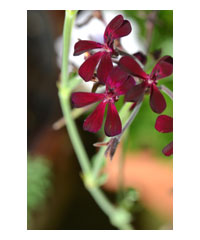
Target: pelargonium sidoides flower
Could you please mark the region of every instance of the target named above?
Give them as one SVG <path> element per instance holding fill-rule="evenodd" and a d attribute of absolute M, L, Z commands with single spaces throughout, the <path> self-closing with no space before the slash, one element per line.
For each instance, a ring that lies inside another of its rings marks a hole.
<path fill-rule="evenodd" d="M 125 97 L 125 101 L 129 102 L 136 102 L 143 97 L 143 96 L 148 89 L 150 90 L 150 105 L 153 111 L 157 113 L 161 113 L 165 110 L 166 106 L 166 102 L 163 96 L 157 86 L 156 87 L 158 80 L 167 77 L 171 75 L 173 71 L 173 58 L 169 56 L 165 56 L 160 59 L 155 66 L 150 74 L 145 73 L 143 69 L 140 66 L 132 57 L 128 56 L 125 56 L 120 59 L 119 64 L 119 65 L 122 69 L 139 78 L 143 80 L 142 81 L 141 83 L 134 86 L 129 90 Z"/>
<path fill-rule="evenodd" d="M 165 115 L 161 115 L 156 119 L 156 123 L 155 126 L 156 130 L 162 133 L 168 133 L 173 131 L 173 118 L 169 116 Z M 164 155 L 169 156 L 172 154 L 173 154 L 173 141 L 166 146 L 164 148 L 162 151 Z"/>
<path fill-rule="evenodd" d="M 115 50 L 114 49 L 114 40 L 126 36 L 130 33 L 132 29 L 130 24 L 128 20 L 124 20 L 122 15 L 118 15 L 113 19 L 111 21 L 107 26 L 104 33 L 104 44 L 99 43 L 94 41 L 81 40 L 76 43 L 74 47 L 74 56 L 76 56 L 88 51 L 95 49 L 99 49 L 101 50 L 95 53 L 91 56 L 80 66 L 79 71 L 79 75 L 86 81 L 90 81 L 92 78 L 94 74 L 95 69 L 98 63 L 100 62 L 97 72 L 97 77 L 102 79 L 103 83 L 105 83 L 106 79 L 101 76 L 100 76 L 102 72 L 101 70 L 103 67 L 104 71 L 107 71 L 107 67 L 108 65 L 108 69 L 112 64 L 111 56 L 116 54 Z"/>
<path fill-rule="evenodd" d="M 96 93 L 78 92 L 72 93 L 72 102 L 73 106 L 78 108 L 83 107 L 96 102 L 100 102 L 96 108 L 85 120 L 83 126 L 84 130 L 95 133 L 100 130 L 101 126 L 102 126 L 106 105 L 108 105 L 108 110 L 104 129 L 107 136 L 114 136 L 120 134 L 122 130 L 121 121 L 115 105 L 114 103 L 119 100 L 119 96 L 123 95 L 129 90 L 131 86 L 133 86 L 135 82 L 133 78 L 123 71 L 118 67 L 114 67 L 107 76 L 103 75 L 103 77 L 107 77 L 105 82 L 106 88 L 104 93 Z"/>

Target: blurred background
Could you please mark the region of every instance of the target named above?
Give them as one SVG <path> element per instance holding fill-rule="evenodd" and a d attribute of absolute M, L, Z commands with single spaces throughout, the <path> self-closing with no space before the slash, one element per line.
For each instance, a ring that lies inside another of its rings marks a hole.
<path fill-rule="evenodd" d="M 78 229 L 82 230 L 115 229 L 84 187 L 80 175 L 81 171 L 65 127 L 62 124 L 62 114 L 60 108 L 56 83 L 59 79 L 62 53 L 62 31 L 65 11 L 27 11 L 27 102 L 27 120 L 28 124 L 27 135 L 28 142 L 27 179 L 28 183 L 27 196 L 27 229 L 56 230 Z M 133 225 L 135 229 L 173 229 L 173 170 L 172 157 L 166 157 L 162 154 L 162 150 L 173 138 L 172 134 L 163 134 L 156 131 L 154 127 L 156 119 L 158 115 L 152 112 L 149 106 L 149 98 L 147 95 L 140 111 L 131 127 L 125 142 L 120 145 L 112 162 L 108 161 L 104 170 L 109 175 L 108 180 L 103 187 L 106 194 L 113 202 L 120 201 L 120 196 L 118 192 L 119 180 L 119 161 L 123 152 L 124 159 L 123 184 L 125 191 L 129 192 L 130 188 L 134 189 L 134 200 L 131 205 L 131 211 L 133 215 Z M 121 44 L 128 53 L 133 54 L 139 50 L 148 55 L 146 68 L 149 73 L 157 60 L 164 55 L 173 56 L 173 11 L 169 10 L 151 11 L 79 11 L 72 35 L 72 45 L 70 55 L 70 70 L 75 72 L 84 60 L 84 56 L 73 57 L 73 45 L 79 39 L 86 40 L 90 39 L 101 43 L 104 30 L 107 23 L 118 14 L 121 14 L 130 21 L 133 29 L 129 36 L 122 38 Z M 93 134 L 83 131 L 82 124 L 88 113 L 75 120 L 86 149 L 90 158 L 96 153 L 97 149 L 92 144 L 103 139 L 103 130 L 98 134 Z M 173 116 L 173 106 L 171 100 L 165 95 L 167 107 L 163 114 Z M 172 90 L 173 86 L 172 76 L 160 81 Z M 91 89 L 91 83 L 80 85 L 79 89 Z M 55 123 L 61 118 L 61 126 L 55 130 Z M 117 108 L 120 109 L 123 103 L 123 99 L 117 102 Z"/>

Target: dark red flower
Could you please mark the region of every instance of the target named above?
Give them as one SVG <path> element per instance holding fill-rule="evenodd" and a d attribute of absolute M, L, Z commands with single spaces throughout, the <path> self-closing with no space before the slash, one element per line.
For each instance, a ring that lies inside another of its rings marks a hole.
<path fill-rule="evenodd" d="M 161 115 L 157 118 L 155 126 L 156 130 L 162 133 L 168 133 L 173 131 L 173 118 L 169 116 L 165 115 Z M 169 156 L 172 154 L 173 154 L 173 142 L 169 143 L 167 146 L 166 145 L 162 151 L 164 155 Z"/>
<path fill-rule="evenodd" d="M 99 77 L 99 72 L 103 72 L 98 69 L 104 68 L 105 71 L 107 71 L 106 65 L 109 68 L 112 63 L 111 58 L 112 55 L 116 55 L 117 54 L 114 49 L 113 45 L 115 39 L 118 39 L 127 35 L 132 31 L 131 26 L 129 22 L 130 21 L 124 20 L 122 15 L 118 15 L 113 19 L 111 21 L 107 26 L 104 33 L 104 44 L 98 43 L 93 41 L 81 40 L 76 43 L 74 47 L 74 56 L 76 56 L 93 49 L 102 49 L 98 52 L 97 52 L 91 56 L 80 66 L 79 71 L 79 75 L 86 81 L 90 81 L 92 78 L 94 74 L 95 69 L 98 63 L 100 62 L 97 72 L 97 76 Z M 102 79 L 103 83 L 105 84 L 105 79 Z"/>
<path fill-rule="evenodd" d="M 114 136 L 120 134 L 122 129 L 121 122 L 120 118 L 114 103 L 118 100 L 120 95 L 125 95 L 125 94 L 131 86 L 135 84 L 135 82 L 133 78 L 123 71 L 118 67 L 114 67 L 107 76 L 102 73 L 99 74 L 103 79 L 106 78 L 105 82 L 106 88 L 104 93 L 94 93 L 80 92 L 76 92 L 72 94 L 72 102 L 74 107 L 81 107 L 100 101 L 100 102 L 96 108 L 87 118 L 84 122 L 83 126 L 84 130 L 95 133 L 101 128 L 103 121 L 106 105 L 108 105 L 108 110 L 104 129 L 107 136 Z"/>
<path fill-rule="evenodd" d="M 129 90 L 125 97 L 125 101 L 136 102 L 149 90 L 150 94 L 150 105 L 153 111 L 157 113 L 161 113 L 165 110 L 166 106 L 166 102 L 163 96 L 157 86 L 156 87 L 158 80 L 159 80 L 168 76 L 172 74 L 173 70 L 173 58 L 169 56 L 165 56 L 161 58 L 155 66 L 150 74 L 145 73 L 138 63 L 131 57 L 129 56 L 125 56 L 120 59 L 119 64 L 119 65 L 122 69 L 139 78 L 143 80 L 142 81 L 141 83 L 134 86 Z"/>

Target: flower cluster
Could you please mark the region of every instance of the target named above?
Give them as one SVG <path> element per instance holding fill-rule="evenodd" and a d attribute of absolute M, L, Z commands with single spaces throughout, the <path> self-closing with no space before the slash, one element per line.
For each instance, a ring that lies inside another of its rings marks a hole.
<path fill-rule="evenodd" d="M 118 100 L 120 96 L 125 94 L 135 83 L 134 79 L 125 72 L 118 67 L 111 67 L 109 74 L 106 75 L 106 71 L 100 74 L 106 79 L 104 83 L 106 87 L 104 93 L 94 93 L 80 92 L 76 92 L 72 94 L 72 100 L 74 107 L 81 107 L 100 101 L 99 105 L 96 108 L 92 114 L 84 121 L 83 128 L 88 131 L 92 132 L 96 132 L 101 128 L 103 120 L 106 105 L 108 105 L 108 109 L 107 114 L 105 125 L 105 134 L 108 136 L 114 136 L 120 134 L 122 129 L 120 118 L 114 103 Z M 100 82 L 104 79 L 100 78 Z"/>
<path fill-rule="evenodd" d="M 141 65 L 145 64 L 147 59 L 143 53 L 139 52 L 132 55 L 126 54 L 118 60 L 116 60 L 119 55 L 122 55 L 115 45 L 115 40 L 117 40 L 128 35 L 132 30 L 129 21 L 125 20 L 122 15 L 117 15 L 107 26 L 104 33 L 104 43 L 100 43 L 92 41 L 80 40 L 74 45 L 74 56 L 76 56 L 88 52 L 88 57 L 80 67 L 78 73 L 87 82 L 96 79 L 98 83 L 105 86 L 104 91 L 100 93 L 92 92 L 78 92 L 72 93 L 72 103 L 74 107 L 79 108 L 98 102 L 100 102 L 95 109 L 85 120 L 83 126 L 84 130 L 96 133 L 102 127 L 106 106 L 108 106 L 106 119 L 104 129 L 106 135 L 112 137 L 121 134 L 122 130 L 122 126 L 120 118 L 116 108 L 115 103 L 119 100 L 120 96 L 124 96 L 125 102 L 133 102 L 133 107 L 143 100 L 145 94 L 150 94 L 150 105 L 152 110 L 156 113 L 162 113 L 166 107 L 166 102 L 157 85 L 158 81 L 163 78 L 170 76 L 173 70 L 173 59 L 169 56 L 162 57 L 157 63 L 150 74 L 148 74 L 142 69 Z M 156 123 L 156 129 L 162 132 L 166 132 L 165 125 L 169 126 L 165 115 L 159 117 Z M 172 154 L 171 145 L 166 147 L 163 151 L 166 156 Z"/>
<path fill-rule="evenodd" d="M 171 75 L 173 70 L 173 61 L 172 57 L 168 56 L 165 56 L 161 58 L 155 66 L 150 74 L 145 73 L 138 63 L 132 58 L 128 56 L 125 56 L 120 59 L 119 64 L 120 67 L 134 76 L 139 78 L 142 82 L 134 86 L 130 89 L 126 95 L 125 100 L 128 102 L 136 102 L 142 98 L 144 96 L 145 92 L 150 92 L 150 105 L 152 110 L 157 113 L 161 113 L 165 110 L 166 106 L 166 104 L 165 100 L 163 96 L 156 85 L 157 85 L 158 80 L 167 77 Z"/>

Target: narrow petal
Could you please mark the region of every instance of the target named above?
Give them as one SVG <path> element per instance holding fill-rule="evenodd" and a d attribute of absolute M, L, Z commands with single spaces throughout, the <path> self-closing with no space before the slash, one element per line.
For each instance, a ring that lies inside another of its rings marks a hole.
<path fill-rule="evenodd" d="M 157 131 L 164 133 L 172 132 L 173 130 L 173 118 L 169 116 L 165 115 L 160 115 L 156 120 L 156 122 L 155 127 Z"/>
<path fill-rule="evenodd" d="M 114 103 L 109 102 L 108 105 L 108 109 L 106 121 L 104 131 L 105 129 L 105 134 L 110 137 L 113 136 L 115 136 L 121 133 L 122 129 L 121 121 L 119 115 L 115 106 Z"/>
<path fill-rule="evenodd" d="M 125 81 L 120 85 L 122 86 L 119 86 L 119 87 L 115 89 L 115 92 L 119 95 L 123 95 L 127 93 L 133 86 L 135 86 L 136 83 L 133 77 L 129 75 Z"/>
<path fill-rule="evenodd" d="M 123 17 L 122 15 L 118 15 L 114 18 L 113 18 L 107 26 L 104 33 L 104 39 L 105 43 L 106 43 L 110 42 L 110 38 L 112 33 L 122 25 L 124 20 L 123 21 Z"/>
<path fill-rule="evenodd" d="M 161 113 L 165 110 L 166 106 L 166 102 L 163 96 L 155 84 L 152 84 L 151 90 L 150 101 L 150 105 L 153 111 L 160 114 Z"/>
<path fill-rule="evenodd" d="M 79 92 L 75 92 L 74 94 L 73 92 L 71 98 L 73 106 L 77 108 L 83 107 L 88 105 L 99 101 L 103 99 L 106 96 L 103 94 L 95 93 Z"/>
<path fill-rule="evenodd" d="M 169 156 L 173 154 L 173 142 L 169 143 L 167 146 L 166 145 L 162 151 L 165 156 Z"/>
<path fill-rule="evenodd" d="M 118 67 L 114 67 L 110 73 L 107 78 L 106 85 L 107 89 L 112 89 L 117 92 L 117 88 L 118 89 L 121 87 L 125 80 L 127 80 L 128 76 L 128 74 Z"/>
<path fill-rule="evenodd" d="M 105 109 L 107 103 L 102 101 L 96 108 L 87 118 L 84 122 L 83 126 L 84 130 L 95 133 L 101 128 L 103 121 Z"/>
<path fill-rule="evenodd" d="M 132 55 L 135 56 L 144 66 L 146 64 L 147 60 L 146 54 L 145 56 L 140 50 L 139 52 L 137 52 L 134 54 Z"/>
<path fill-rule="evenodd" d="M 172 74 L 173 70 L 173 58 L 169 56 L 165 56 L 161 58 L 155 66 L 150 75 L 150 78 L 154 80 L 158 80 L 169 76 Z"/>
<path fill-rule="evenodd" d="M 79 71 L 79 75 L 86 81 L 90 81 L 92 78 L 94 74 L 95 69 L 99 61 L 104 53 L 105 52 L 98 52 L 96 53 L 90 57 L 80 66 Z"/>
<path fill-rule="evenodd" d="M 125 20 L 124 20 L 122 25 L 116 30 L 112 33 L 112 38 L 113 40 L 116 39 L 126 36 L 132 31 L 131 25 L 129 21 Z"/>
<path fill-rule="evenodd" d="M 107 80 L 108 75 L 113 68 L 113 66 L 111 58 L 110 53 L 105 53 L 102 58 L 98 67 L 97 74 L 97 76 L 100 82 L 104 84 L 106 83 L 106 78 Z"/>
<path fill-rule="evenodd" d="M 93 41 L 81 40 L 77 42 L 74 47 L 74 54 L 72 55 L 77 56 L 81 54 L 90 50 L 99 48 L 103 48 L 103 45 L 99 43 Z"/>
<path fill-rule="evenodd" d="M 125 56 L 121 58 L 119 62 L 119 66 L 125 71 L 129 72 L 130 73 L 134 76 L 144 79 L 148 79 L 148 74 L 146 74 L 140 66 L 132 57 L 128 56 Z"/>
<path fill-rule="evenodd" d="M 125 101 L 128 102 L 136 102 L 143 97 L 144 93 L 145 93 L 146 87 L 144 83 L 140 83 L 142 84 L 135 85 L 134 87 L 130 88 L 130 89 L 125 96 Z"/>

